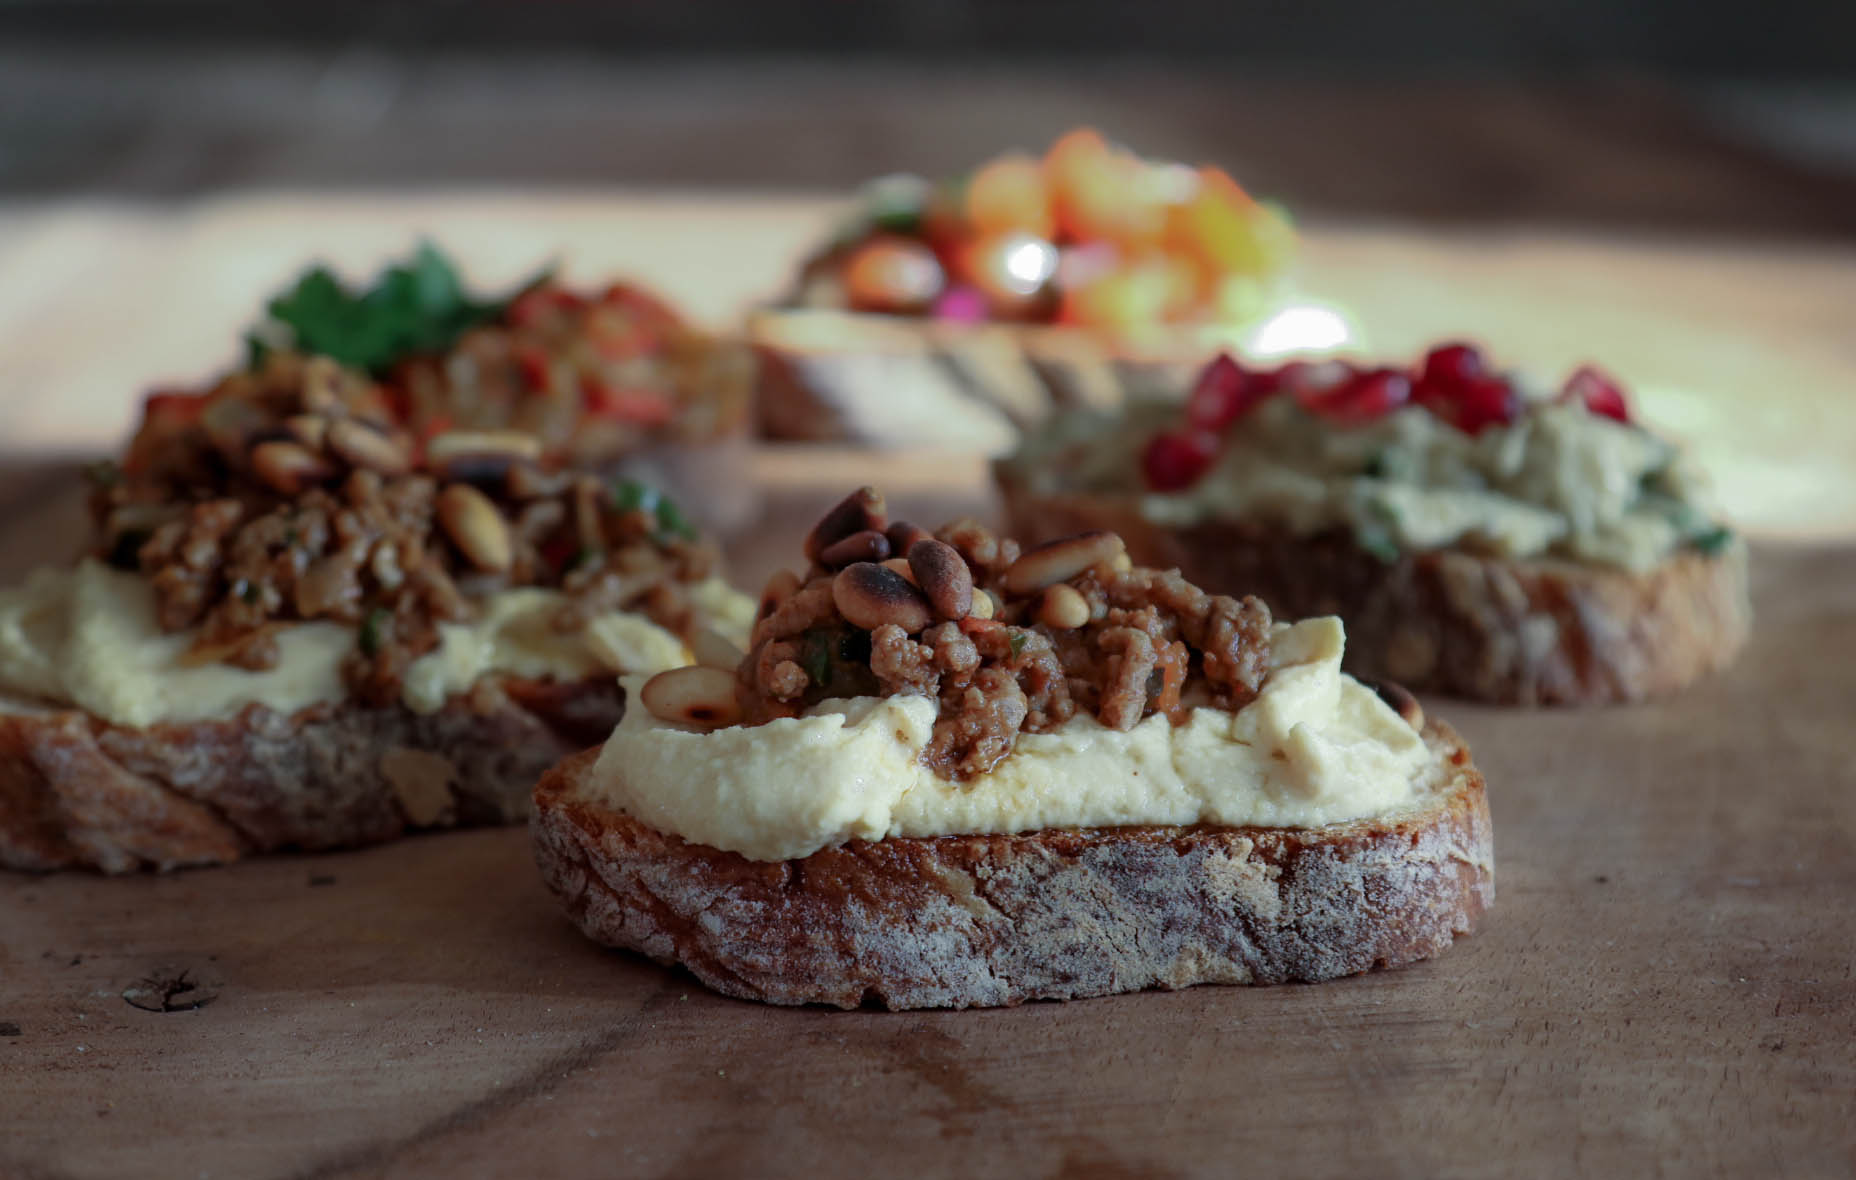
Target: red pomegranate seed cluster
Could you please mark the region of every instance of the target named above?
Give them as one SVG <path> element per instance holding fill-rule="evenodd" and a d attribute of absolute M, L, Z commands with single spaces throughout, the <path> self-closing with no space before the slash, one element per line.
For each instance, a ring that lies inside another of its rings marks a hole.
<path fill-rule="evenodd" d="M 1340 425 L 1361 425 L 1413 403 L 1472 436 L 1491 426 L 1511 424 L 1521 415 L 1524 403 L 1513 383 L 1489 366 L 1482 352 L 1472 344 L 1452 342 L 1431 349 L 1415 369 L 1362 368 L 1345 361 L 1293 361 L 1274 369 L 1246 369 L 1226 353 L 1204 368 L 1187 398 L 1182 424 L 1153 436 L 1142 455 L 1142 468 L 1147 487 L 1158 492 L 1179 491 L 1196 483 L 1216 459 L 1225 429 L 1274 395 L 1286 392 L 1312 413 Z M 1632 420 L 1622 387 L 1598 369 L 1584 365 L 1567 380 L 1556 400 L 1581 404 L 1591 412 L 1628 424 Z"/>

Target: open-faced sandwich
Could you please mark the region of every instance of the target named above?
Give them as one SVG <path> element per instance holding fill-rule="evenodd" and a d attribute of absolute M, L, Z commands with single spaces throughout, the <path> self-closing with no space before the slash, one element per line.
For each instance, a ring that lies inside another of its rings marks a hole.
<path fill-rule="evenodd" d="M 1423 959 L 1473 928 L 1493 898 L 1491 835 L 1483 782 L 1460 739 L 1394 686 L 1378 692 L 1341 673 L 1342 624 L 1328 617 L 1282 626 L 1259 601 L 1207 595 L 1172 571 L 1133 567 L 1113 533 L 1086 533 L 1026 551 L 968 519 L 930 533 L 886 517 L 882 497 L 866 487 L 830 511 L 806 539 L 807 575 L 777 574 L 767 586 L 745 659 L 626 679 L 637 703 L 603 747 L 569 759 L 540 781 L 532 823 L 544 878 L 589 937 L 686 967 L 719 992 L 775 1003 L 961 1008 L 1195 985 L 1320 980 Z"/>
<path fill-rule="evenodd" d="M 42 569 L 0 597 L 0 865 L 37 869 L 87 865 L 109 871 L 221 862 L 273 848 L 339 848 L 387 840 L 413 828 L 518 821 L 541 770 L 610 732 L 623 710 L 616 675 L 684 664 L 712 627 L 745 635 L 753 605 L 713 577 L 714 554 L 670 502 L 645 486 L 555 469 L 536 436 L 513 431 L 445 431 L 420 444 L 382 410 L 382 389 L 330 359 L 275 352 L 254 372 L 223 384 L 185 417 L 143 432 L 122 462 L 95 471 L 93 549 L 72 568 Z"/>
<path fill-rule="evenodd" d="M 760 418 L 773 437 L 1005 451 L 1021 430 L 1065 405 L 1113 406 L 1132 395 L 1182 387 L 1195 369 L 1278 304 L 1296 239 L 1280 209 L 1251 199 L 1223 170 L 1145 160 L 1081 128 L 1062 136 L 1042 158 L 1012 152 L 992 160 L 961 181 L 937 185 L 911 175 L 887 177 L 869 185 L 849 226 L 806 261 L 782 303 L 752 318 L 750 333 L 761 354 Z"/>
<path fill-rule="evenodd" d="M 248 364 L 220 384 L 251 382 L 274 355 L 327 357 L 374 383 L 380 399 L 371 411 L 422 441 L 453 431 L 517 430 L 537 439 L 546 462 L 641 480 L 658 487 L 704 524 L 736 524 L 749 504 L 749 491 L 738 476 L 751 423 L 752 352 L 742 344 L 716 338 L 692 326 L 663 300 L 635 284 L 615 283 L 598 292 L 579 292 L 545 273 L 506 295 L 481 299 L 467 292 L 451 262 L 427 243 L 406 264 L 387 267 L 371 287 L 354 289 L 318 266 L 268 303 L 265 315 L 247 337 Z M 163 391 L 147 399 L 143 434 L 189 424 L 214 392 Z"/>
<path fill-rule="evenodd" d="M 1205 369 L 1184 405 L 1143 405 L 1115 415 L 1076 415 L 1051 424 L 995 468 L 1011 521 L 1032 540 L 1086 528 L 1114 529 L 1139 561 L 1175 566 L 1210 588 L 1258 595 L 1284 618 L 1339 615 L 1348 626 L 1348 669 L 1359 675 L 1501 703 L 1595 703 L 1632 700 L 1676 689 L 1732 662 L 1750 628 L 1745 546 L 1723 523 L 1699 476 L 1681 450 L 1635 421 L 1618 384 L 1594 368 L 1581 368 L 1556 392 L 1530 392 L 1513 376 L 1492 372 L 1476 347 L 1453 343 L 1433 349 L 1413 371 L 1296 362 L 1271 370 L 1247 369 L 1225 356 Z"/>

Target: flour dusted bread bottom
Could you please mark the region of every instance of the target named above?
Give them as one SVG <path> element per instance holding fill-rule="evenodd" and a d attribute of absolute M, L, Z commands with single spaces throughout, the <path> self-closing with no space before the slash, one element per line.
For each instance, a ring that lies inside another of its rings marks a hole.
<path fill-rule="evenodd" d="M 0 867 L 36 870 L 87 867 L 110 872 L 223 863 L 254 853 L 282 849 L 334 849 L 379 843 L 420 828 L 509 823 L 524 818 L 535 779 L 561 757 L 605 738 L 619 719 L 623 700 L 614 678 L 576 682 L 486 679 L 427 716 L 395 703 L 381 708 L 350 702 L 319 705 L 288 715 L 254 706 L 229 719 L 126 729 L 69 709 L 0 713 Z"/>
<path fill-rule="evenodd" d="M 1211 983 L 1258 984 L 1323 980 L 1426 958 L 1471 930 L 1494 899 L 1492 837 L 1483 781 L 1455 733 L 1435 722 L 1425 729 L 1431 760 L 1417 799 L 1400 813 L 1313 829 L 1146 827 L 855 841 L 796 860 L 761 863 L 665 834 L 584 795 L 583 786 L 598 752 L 579 754 L 548 773 L 537 787 L 532 825 L 543 876 L 580 928 L 595 941 L 686 967 L 717 992 L 771 1003 L 904 1008 L 991 1006 Z"/>

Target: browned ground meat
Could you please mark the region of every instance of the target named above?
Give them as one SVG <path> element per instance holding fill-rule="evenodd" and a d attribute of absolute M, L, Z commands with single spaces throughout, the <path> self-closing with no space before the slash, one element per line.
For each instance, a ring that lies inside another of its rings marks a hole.
<path fill-rule="evenodd" d="M 826 698 L 868 694 L 928 696 L 939 702 L 938 720 L 924 758 L 942 776 L 963 781 L 989 770 L 1010 752 L 1020 732 L 1049 732 L 1084 710 L 1114 729 L 1126 730 L 1156 712 L 1183 721 L 1189 680 L 1197 685 L 1192 700 L 1234 710 L 1253 699 L 1267 671 L 1271 618 L 1261 601 L 1206 595 L 1171 571 L 1129 570 L 1119 539 L 1102 535 L 1072 539 L 1027 554 L 973 520 L 961 520 L 934 534 L 964 559 L 977 606 L 962 618 L 936 618 L 927 605 L 936 598 L 916 581 L 945 565 L 889 557 L 889 568 L 912 583 L 905 586 L 881 571 L 813 566 L 795 588 L 790 576 L 769 585 L 770 604 L 752 635 L 752 650 L 738 672 L 737 700 L 749 725 L 796 714 Z M 869 517 L 882 498 L 866 488 L 835 509 L 819 527 L 883 531 L 887 522 Z M 898 523 L 885 534 L 919 547 L 919 532 Z M 841 602 L 869 627 L 852 625 L 839 607 Z"/>
<path fill-rule="evenodd" d="M 99 556 L 147 575 L 155 590 L 158 622 L 167 631 L 199 628 L 189 659 L 262 669 L 278 660 L 275 632 L 289 622 L 324 619 L 356 625 L 358 645 L 343 666 L 350 686 L 360 697 L 383 702 L 397 693 L 407 665 L 438 644 L 437 623 L 471 618 L 479 598 L 510 586 L 559 587 L 569 598 L 554 625 L 572 631 L 607 610 L 632 609 L 685 636 L 697 623 L 688 590 L 711 574 L 715 557 L 674 510 L 640 485 L 609 486 L 594 477 L 546 471 L 531 458 L 532 444 L 519 435 L 457 435 L 449 453 L 431 458 L 380 418 L 378 390 L 327 365 L 286 360 L 220 389 L 186 422 L 143 433 L 124 470 L 108 472 L 92 498 Z"/>

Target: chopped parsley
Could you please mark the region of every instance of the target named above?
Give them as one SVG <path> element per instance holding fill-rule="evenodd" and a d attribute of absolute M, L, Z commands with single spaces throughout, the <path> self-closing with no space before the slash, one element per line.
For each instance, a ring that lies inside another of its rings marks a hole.
<path fill-rule="evenodd" d="M 1724 526 L 1717 526 L 1690 537 L 1688 542 L 1703 553 L 1711 556 L 1718 554 L 1728 547 L 1734 536 L 1733 531 Z"/>
<path fill-rule="evenodd" d="M 358 638 L 358 645 L 362 654 L 371 657 L 379 653 L 386 640 L 392 617 L 391 612 L 381 607 L 376 607 L 369 610 L 360 627 Z"/>
<path fill-rule="evenodd" d="M 477 300 L 466 291 L 452 262 L 430 242 L 422 242 L 408 262 L 387 267 L 368 289 L 352 290 L 323 265 L 305 272 L 291 288 L 269 300 L 266 318 L 246 336 L 249 366 L 256 368 L 273 349 L 291 349 L 328 356 L 351 367 L 379 374 L 407 356 L 446 350 L 467 330 L 500 317 L 513 298 L 551 276 L 551 267 L 501 299 Z"/>
<path fill-rule="evenodd" d="M 632 480 L 620 480 L 613 484 L 611 490 L 611 504 L 620 512 L 644 511 L 653 515 L 656 523 L 655 538 L 660 544 L 672 539 L 694 540 L 698 532 L 678 506 L 654 487 Z"/>
<path fill-rule="evenodd" d="M 1355 540 L 1358 545 L 1383 563 L 1391 564 L 1398 560 L 1400 549 L 1394 531 L 1399 522 L 1396 511 L 1377 498 L 1366 500 L 1364 506 L 1368 515 L 1356 522 L 1354 529 Z"/>
<path fill-rule="evenodd" d="M 1028 641 L 1029 635 L 1024 630 L 1012 629 L 1008 639 L 1012 658 L 1016 659 L 1021 655 Z"/>
<path fill-rule="evenodd" d="M 806 632 L 803 643 L 801 665 L 812 685 L 822 690 L 829 688 L 832 677 L 834 638 L 828 631 L 816 630 Z"/>

